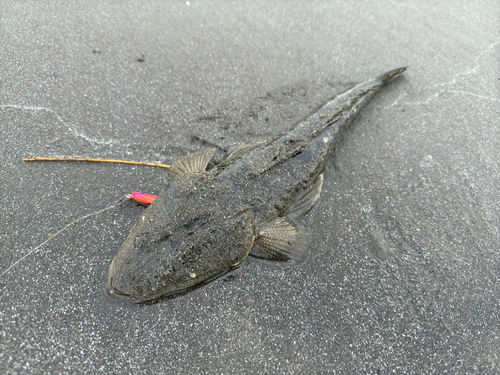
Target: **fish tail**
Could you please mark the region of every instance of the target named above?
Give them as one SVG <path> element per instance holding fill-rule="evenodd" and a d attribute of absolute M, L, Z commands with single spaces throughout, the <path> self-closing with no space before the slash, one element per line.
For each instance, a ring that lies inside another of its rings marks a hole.
<path fill-rule="evenodd" d="M 407 70 L 410 66 L 404 66 L 406 67 L 401 67 L 390 71 L 383 74 L 376 78 L 382 83 L 380 84 L 384 85 L 390 82 L 396 78 L 402 73 Z"/>
<path fill-rule="evenodd" d="M 375 95 L 381 87 L 397 78 L 401 74 L 409 67 L 402 67 L 387 72 L 372 79 L 364 82 L 339 95 L 321 107 L 317 112 L 298 124 L 297 131 L 303 134 L 309 133 L 315 136 L 327 129 L 325 136 L 334 136 L 350 124 L 360 111 Z"/>
<path fill-rule="evenodd" d="M 381 87 L 391 82 L 404 72 L 409 67 L 402 67 L 387 72 L 367 81 L 364 82 L 341 94 L 325 105 L 327 110 L 332 108 L 337 118 L 333 118 L 331 122 L 332 123 L 338 122 L 339 127 L 344 127 L 350 124 L 362 108 L 374 97 Z"/>

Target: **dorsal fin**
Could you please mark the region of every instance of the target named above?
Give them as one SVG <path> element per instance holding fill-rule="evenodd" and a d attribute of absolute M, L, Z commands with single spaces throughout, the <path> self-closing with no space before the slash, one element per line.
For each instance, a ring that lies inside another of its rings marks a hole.
<path fill-rule="evenodd" d="M 171 178 L 179 179 L 191 174 L 202 173 L 206 171 L 206 168 L 215 151 L 215 148 L 209 148 L 192 153 L 178 160 L 172 164 L 170 170 L 169 170 Z"/>

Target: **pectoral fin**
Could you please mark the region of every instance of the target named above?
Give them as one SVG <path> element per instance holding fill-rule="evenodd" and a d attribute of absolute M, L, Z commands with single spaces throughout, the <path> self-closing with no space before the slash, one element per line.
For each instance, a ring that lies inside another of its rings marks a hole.
<path fill-rule="evenodd" d="M 215 151 L 215 148 L 208 148 L 206 149 L 192 153 L 178 160 L 172 164 L 170 170 L 170 177 L 177 179 L 185 177 L 187 175 L 198 173 L 202 173 L 206 171 L 206 168 Z"/>
<path fill-rule="evenodd" d="M 306 236 L 307 232 L 304 227 L 300 227 L 295 223 L 297 219 L 309 211 L 318 199 L 321 192 L 323 180 L 323 174 L 320 174 L 313 182 L 296 200 L 287 211 L 287 216 L 278 218 L 271 222 L 265 223 L 258 227 L 255 234 L 255 245 L 250 254 L 256 257 L 270 260 L 285 261 L 292 261 L 299 264 L 306 256 L 308 252 Z"/>
<path fill-rule="evenodd" d="M 264 259 L 282 261 L 286 261 L 298 258 L 300 252 L 294 244 L 296 239 L 299 235 L 298 227 L 285 217 L 281 217 L 274 220 L 274 221 L 266 223 L 257 228 L 255 235 L 255 245 L 251 252 L 253 256 Z"/>
<path fill-rule="evenodd" d="M 296 200 L 290 207 L 287 215 L 290 219 L 294 220 L 308 212 L 313 206 L 319 197 L 322 188 L 323 178 L 323 174 L 320 174 L 309 187 Z"/>

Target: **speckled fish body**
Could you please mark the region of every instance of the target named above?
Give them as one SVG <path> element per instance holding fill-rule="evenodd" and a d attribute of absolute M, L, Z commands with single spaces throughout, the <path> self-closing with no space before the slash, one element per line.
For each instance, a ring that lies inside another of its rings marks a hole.
<path fill-rule="evenodd" d="M 365 106 L 381 87 L 402 73 L 407 68 L 399 68 L 356 86 L 331 100 L 309 117 L 299 123 L 289 132 L 271 141 L 244 146 L 229 154 L 227 159 L 210 170 L 205 172 L 206 165 L 214 150 L 201 151 L 194 156 L 181 159 L 176 171 L 172 171 L 170 182 L 138 220 L 110 266 L 108 280 L 108 292 L 116 298 L 136 302 L 143 302 L 178 293 L 223 273 L 238 264 L 249 255 L 259 241 L 268 244 L 267 248 L 272 250 L 274 238 L 268 233 L 276 233 L 277 241 L 293 238 L 293 216 L 304 211 L 297 208 L 297 200 L 302 200 L 311 206 L 316 198 L 308 198 L 306 193 L 315 183 L 318 196 L 321 186 L 318 181 L 328 159 L 333 152 L 342 131 L 353 121 L 359 110 Z M 276 254 L 284 254 L 278 243 Z M 270 223 L 270 230 L 266 231 L 266 223 Z"/>

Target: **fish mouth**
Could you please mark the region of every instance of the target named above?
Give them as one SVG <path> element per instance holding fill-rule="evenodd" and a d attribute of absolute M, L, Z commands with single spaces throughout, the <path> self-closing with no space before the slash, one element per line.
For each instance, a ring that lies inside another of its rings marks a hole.
<path fill-rule="evenodd" d="M 113 260 L 110 266 L 108 274 L 108 278 L 106 288 L 108 294 L 114 298 L 122 301 L 136 303 L 143 302 L 143 300 L 139 298 L 134 297 L 129 294 L 122 291 L 118 289 L 114 286 L 113 279 L 114 260 Z"/>
<path fill-rule="evenodd" d="M 157 301 L 162 298 L 162 296 L 147 298 L 141 298 L 135 297 L 118 289 L 114 285 L 112 276 L 110 276 L 106 288 L 109 295 L 114 298 L 121 301 L 126 302 L 137 304 L 151 304 Z"/>
<path fill-rule="evenodd" d="M 143 305 L 149 305 L 170 300 L 174 298 L 180 297 L 190 292 L 202 287 L 215 280 L 223 276 L 227 273 L 239 268 L 241 264 L 241 262 L 203 281 L 169 293 L 148 298 L 135 297 L 116 288 L 113 281 L 114 259 L 110 266 L 106 288 L 107 293 L 113 298 L 121 301 Z"/>
<path fill-rule="evenodd" d="M 140 302 L 142 301 L 138 299 L 133 297 L 129 294 L 125 293 L 114 287 L 113 281 L 112 277 L 111 277 L 107 284 L 106 289 L 108 294 L 114 298 L 125 302 L 129 302 L 134 303 Z"/>
<path fill-rule="evenodd" d="M 132 302 L 136 302 L 136 299 L 134 298 L 129 294 L 123 292 L 116 288 L 115 287 L 113 283 L 113 279 L 112 276 L 111 276 L 107 285 L 107 292 L 113 297 L 118 299 Z"/>
<path fill-rule="evenodd" d="M 125 302 L 137 304 L 152 304 L 157 302 L 165 298 L 169 294 L 165 295 L 152 296 L 148 298 L 142 297 L 137 297 L 123 291 L 117 288 L 114 284 L 113 278 L 114 264 L 114 259 L 110 266 L 108 274 L 108 279 L 106 285 L 106 290 L 109 295 L 115 299 Z"/>

